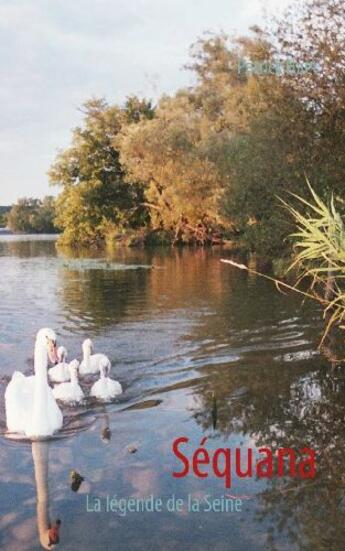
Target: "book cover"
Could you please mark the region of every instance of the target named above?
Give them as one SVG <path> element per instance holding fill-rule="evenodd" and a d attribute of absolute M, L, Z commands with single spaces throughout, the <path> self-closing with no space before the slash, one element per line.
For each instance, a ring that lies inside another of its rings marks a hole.
<path fill-rule="evenodd" d="M 9 551 L 63 550 L 170 551 L 340 550 L 344 548 L 344 439 L 345 195 L 344 191 L 345 79 L 345 3 L 341 0 L 305 0 L 301 3 L 220 0 L 192 2 L 174 0 L 84 1 L 0 0 L 1 53 L 0 225 L 0 548 Z"/>

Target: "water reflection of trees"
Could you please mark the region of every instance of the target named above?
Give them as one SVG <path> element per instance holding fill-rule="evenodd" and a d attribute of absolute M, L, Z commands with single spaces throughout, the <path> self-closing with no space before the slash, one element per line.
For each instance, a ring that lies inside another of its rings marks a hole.
<path fill-rule="evenodd" d="M 268 547 L 274 548 L 283 534 L 288 536 L 289 545 L 302 549 L 342 549 L 345 533 L 344 499 L 345 477 L 342 465 L 345 452 L 345 382 L 342 378 L 340 368 L 331 370 L 330 365 L 324 357 L 315 354 L 323 324 L 317 305 L 310 303 L 302 305 L 299 297 L 281 295 L 267 282 L 221 267 L 218 262 L 217 253 L 204 252 L 194 255 L 185 262 L 183 258 L 170 259 L 169 280 L 166 275 L 154 278 L 155 296 L 169 284 L 175 289 L 166 302 L 174 301 L 175 305 L 186 303 L 189 307 L 207 305 L 207 311 L 200 310 L 201 323 L 194 326 L 190 338 L 200 346 L 192 361 L 201 376 L 193 391 L 199 398 L 200 408 L 195 413 L 196 420 L 207 432 L 223 438 L 235 433 L 248 437 L 259 446 L 294 448 L 298 450 L 308 446 L 317 453 L 317 479 L 303 481 L 288 478 L 270 482 L 259 498 L 261 503 L 259 517 L 269 525 Z M 214 432 L 214 393 L 217 405 L 217 424 Z"/>
<path fill-rule="evenodd" d="M 97 329 L 131 318 L 138 319 L 155 313 L 186 309 L 189 315 L 197 315 L 198 323 L 192 326 L 191 333 L 185 337 L 200 345 L 190 362 L 201 376 L 193 391 L 199 397 L 200 406 L 194 417 L 206 432 L 222 437 L 237 433 L 249 438 L 258 446 L 302 448 L 311 446 L 317 453 L 317 476 L 315 480 L 278 479 L 278 485 L 273 480 L 261 494 L 260 518 L 270 525 L 268 545 L 273 548 L 283 532 L 288 538 L 288 545 L 301 549 L 342 549 L 345 534 L 343 457 L 345 452 L 345 382 L 338 367 L 331 372 L 328 362 L 320 356 L 308 357 L 316 349 L 322 324 L 317 307 L 308 303 L 301 309 L 301 300 L 296 297 L 280 295 L 267 283 L 222 266 L 218 260 L 218 253 L 211 251 L 184 251 L 177 250 L 151 253 L 136 251 L 122 259 L 118 252 L 112 260 L 154 265 L 153 270 L 123 271 L 91 270 L 83 272 L 61 268 L 61 305 L 69 320 Z M 213 432 L 213 391 L 217 399 L 217 426 Z M 307 353 L 306 357 L 298 356 L 301 351 Z"/>
<path fill-rule="evenodd" d="M 265 490 L 259 496 L 259 519 L 269 526 L 267 548 L 278 549 L 283 535 L 288 538 L 287 547 L 302 549 L 340 549 L 344 547 L 345 525 L 345 476 L 343 466 L 345 451 L 345 381 L 340 367 L 333 369 L 327 359 L 316 353 L 322 323 L 317 306 L 311 303 L 302 306 L 299 297 L 280 295 L 266 282 L 232 270 L 219 270 L 209 255 L 208 260 L 210 265 L 196 286 L 200 297 L 207 295 L 208 311 L 193 328 L 190 338 L 200 345 L 191 362 L 201 376 L 193 389 L 199 406 L 192 412 L 196 421 L 211 438 L 228 438 L 235 434 L 259 447 L 302 449 L 307 446 L 315 450 L 317 457 L 317 477 L 313 480 L 283 478 L 269 481 Z M 216 427 L 214 430 L 215 414 L 214 395 L 216 399 Z"/>
<path fill-rule="evenodd" d="M 140 314 L 140 310 L 144 307 L 148 274 L 148 270 L 98 270 L 94 269 L 82 271 L 61 268 L 61 283 L 60 300 L 67 322 L 78 326 L 82 330 L 91 330 L 96 331 L 110 325 L 123 321 L 127 314 L 129 307 L 133 307 L 133 303 L 136 303 L 136 314 Z"/>
<path fill-rule="evenodd" d="M 317 455 L 317 479 L 308 483 L 285 481 L 283 490 L 277 491 L 274 486 L 261 496 L 264 505 L 263 516 L 270 519 L 272 540 L 276 533 L 287 527 L 291 540 L 303 548 L 330 549 L 343 549 L 345 533 L 344 495 L 345 485 L 344 467 L 345 437 L 344 415 L 345 411 L 344 395 L 345 385 L 344 380 L 335 380 L 333 374 L 321 370 L 310 377 L 308 384 L 318 389 L 319 397 L 314 400 L 305 393 L 305 379 L 291 389 L 291 400 L 284 404 L 284 418 L 279 421 L 271 418 L 271 422 L 276 422 L 275 430 L 267 423 L 261 426 L 258 443 L 264 442 L 271 446 L 301 448 L 305 446 L 313 448 Z"/>
<path fill-rule="evenodd" d="M 129 251 L 125 253 L 121 250 L 103 259 L 100 264 L 100 269 L 87 269 L 87 260 L 85 269 L 73 269 L 73 261 L 69 267 L 68 258 L 74 259 L 76 255 L 69 252 L 65 263 L 61 257 L 60 284 L 60 296 L 61 308 L 69 323 L 78 324 L 82 330 L 88 329 L 97 330 L 123 321 L 127 318 L 139 320 L 143 316 L 148 317 L 157 313 L 173 311 L 180 308 L 200 307 L 200 301 L 207 303 L 215 296 L 220 297 L 222 289 L 219 278 L 220 266 L 206 251 L 199 250 L 195 251 L 162 249 L 157 251 Z M 125 270 L 119 269 L 108 269 L 104 265 L 107 261 L 128 264 L 148 265 L 152 267 Z M 84 258 L 82 254 L 77 258 Z"/>
<path fill-rule="evenodd" d="M 301 549 L 342 549 L 344 545 L 345 529 L 345 477 L 343 465 L 345 452 L 345 381 L 340 367 L 332 370 L 323 356 L 292 361 L 276 361 L 274 357 L 277 351 L 263 350 L 255 354 L 254 349 L 245 352 L 238 362 L 221 365 L 206 366 L 200 369 L 208 373 L 208 378 L 203 378 L 195 390 L 200 399 L 200 408 L 195 413 L 196 421 L 212 436 L 227 437 L 235 433 L 243 436 L 243 440 L 249 439 L 258 447 L 301 449 L 307 447 L 314 449 L 317 456 L 317 477 L 313 480 L 305 480 L 285 478 L 269 481 L 266 490 L 259 495 L 260 507 L 259 518 L 269 525 L 268 534 L 268 547 L 275 549 L 283 534 L 288 537 L 289 545 Z M 217 427 L 213 431 L 214 408 L 213 391 L 217 398 Z M 304 327 L 304 337 L 310 329 Z"/>
<path fill-rule="evenodd" d="M 257 447 L 266 446 L 273 450 L 279 448 L 292 448 L 298 450 L 307 447 L 314 449 L 317 457 L 317 477 L 313 480 L 303 480 L 286 478 L 268 482 L 268 487 L 260 496 L 262 506 L 259 518 L 269 523 L 270 540 L 273 546 L 275 538 L 280 539 L 283 532 L 287 535 L 291 544 L 297 545 L 299 549 L 342 549 L 345 535 L 345 477 L 344 468 L 345 442 L 345 380 L 336 378 L 329 370 L 316 365 L 317 371 L 301 373 L 301 369 L 285 369 L 281 376 L 272 377 L 272 373 L 261 369 L 259 373 L 252 372 L 250 376 L 241 374 L 239 369 L 234 369 L 232 376 L 213 386 L 217 396 L 217 424 L 216 435 L 223 436 L 237 433 L 251 439 Z M 202 395 L 203 408 L 195 417 L 204 429 L 211 432 L 213 422 L 211 393 L 199 388 Z M 246 391 L 237 397 L 236 391 L 244 382 Z"/>
<path fill-rule="evenodd" d="M 46 239 L 41 236 L 35 237 L 30 236 L 30 240 L 27 236 L 22 238 L 19 236 L 9 236 L 8 239 L 0 241 L 0 256 L 12 256 L 21 258 L 44 257 L 50 257 L 55 256 L 55 238 L 51 236 L 47 237 Z"/>
<path fill-rule="evenodd" d="M 153 265 L 153 269 L 125 270 L 92 269 L 78 270 L 70 268 L 66 253 L 59 255 L 59 305 L 64 321 L 80 330 L 107 331 L 112 325 L 128 320 L 144 320 L 157 313 L 164 314 L 179 310 L 182 320 L 185 312 L 195 320 L 185 338 L 191 340 L 197 349 L 188 360 L 201 377 L 195 379 L 194 393 L 199 397 L 200 407 L 195 413 L 196 420 L 205 431 L 220 437 L 243 434 L 259 446 L 302 448 L 308 445 L 317 452 L 317 479 L 310 481 L 278 479 L 279 487 L 272 482 L 261 495 L 260 518 L 270 525 L 270 545 L 274 547 L 276 539 L 281 540 L 281 532 L 288 536 L 290 546 L 304 549 L 342 549 L 344 535 L 344 493 L 345 477 L 343 466 L 345 447 L 345 384 L 340 367 L 330 371 L 327 361 L 320 357 L 298 359 L 299 351 L 315 351 L 322 325 L 317 308 L 307 303 L 301 311 L 299 297 L 280 295 L 269 283 L 222 265 L 217 251 L 164 249 L 160 251 L 119 250 L 106 257 L 113 262 Z M 11 254 L 23 256 L 54 254 L 54 243 L 12 242 Z M 100 429 L 100 437 L 106 442 L 110 437 L 109 420 L 105 411 Z M 213 431 L 213 391 L 217 400 L 217 426 Z M 42 449 L 42 471 L 44 476 L 47 462 L 44 455 L 47 450 Z M 42 498 L 44 518 L 47 510 L 43 483 Z M 90 252 L 77 256 L 89 258 Z M 153 335 L 159 342 L 160 336 Z"/>

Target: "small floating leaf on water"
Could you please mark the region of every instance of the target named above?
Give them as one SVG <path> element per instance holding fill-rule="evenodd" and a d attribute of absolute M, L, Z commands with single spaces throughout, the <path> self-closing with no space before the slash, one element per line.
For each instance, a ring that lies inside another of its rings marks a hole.
<path fill-rule="evenodd" d="M 218 413 L 217 410 L 217 400 L 214 390 L 212 393 L 212 413 L 213 427 L 214 431 L 216 429 Z"/>
<path fill-rule="evenodd" d="M 84 480 L 84 479 L 77 471 L 73 470 L 71 470 L 70 475 L 71 481 L 80 480 Z"/>
<path fill-rule="evenodd" d="M 127 446 L 127 451 L 132 454 L 136 453 L 138 450 L 137 446 L 135 444 L 131 444 Z"/>
<path fill-rule="evenodd" d="M 70 474 L 71 486 L 71 490 L 75 492 L 77 492 L 79 489 L 81 485 L 84 480 L 84 477 L 74 470 L 71 470 Z"/>

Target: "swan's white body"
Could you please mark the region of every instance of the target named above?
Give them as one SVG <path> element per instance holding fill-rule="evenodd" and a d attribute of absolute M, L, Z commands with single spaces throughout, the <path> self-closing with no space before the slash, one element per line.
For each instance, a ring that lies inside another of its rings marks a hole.
<path fill-rule="evenodd" d="M 82 348 L 83 352 L 83 360 L 80 365 L 79 369 L 80 375 L 94 374 L 99 372 L 101 363 L 103 362 L 107 363 L 109 371 L 111 367 L 110 359 L 104 354 L 100 353 L 92 354 L 93 344 L 90 339 L 86 339 L 83 344 Z"/>
<path fill-rule="evenodd" d="M 49 329 L 43 329 L 38 332 L 36 339 L 34 359 L 35 375 L 27 377 L 20 372 L 15 371 L 6 389 L 5 396 L 6 417 L 7 427 L 9 432 L 20 433 L 32 438 L 37 438 L 50 436 L 55 432 L 61 428 L 63 421 L 63 416 L 56 402 L 51 389 L 48 384 L 47 377 L 48 352 L 47 343 L 55 343 L 56 339 L 55 333 Z"/>
<path fill-rule="evenodd" d="M 49 378 L 52 382 L 59 383 L 69 381 L 71 377 L 70 372 L 69 365 L 66 361 L 67 357 L 67 349 L 61 346 L 57 351 L 59 363 L 55 365 L 48 370 L 48 374 Z"/>
<path fill-rule="evenodd" d="M 122 387 L 120 383 L 112 379 L 107 376 L 108 370 L 108 364 L 104 359 L 100 364 L 100 376 L 99 380 L 95 382 L 91 388 L 90 395 L 102 401 L 107 401 L 112 399 L 121 394 L 122 394 Z"/>
<path fill-rule="evenodd" d="M 74 404 L 81 402 L 84 398 L 84 394 L 78 382 L 78 375 L 77 375 L 79 363 L 76 359 L 69 364 L 70 377 L 71 381 L 69 382 L 64 382 L 58 385 L 54 386 L 53 394 L 56 399 L 61 401 L 65 403 Z"/>

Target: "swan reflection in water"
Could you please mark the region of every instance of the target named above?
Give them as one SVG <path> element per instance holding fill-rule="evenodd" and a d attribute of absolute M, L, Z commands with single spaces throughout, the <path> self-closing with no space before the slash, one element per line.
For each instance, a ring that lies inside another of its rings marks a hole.
<path fill-rule="evenodd" d="M 40 543 L 41 543 L 42 547 L 48 550 L 54 549 L 59 542 L 59 531 L 61 523 L 59 519 L 53 523 L 51 522 L 49 512 L 49 482 L 48 480 L 49 472 L 48 468 L 49 464 L 49 452 L 50 442 L 46 441 L 32 441 L 32 452 L 34 467 L 37 496 L 37 520 Z"/>
<path fill-rule="evenodd" d="M 101 410 L 100 416 L 101 430 L 101 438 L 102 442 L 106 444 L 110 443 L 111 437 L 111 433 L 109 419 L 109 415 L 105 406 L 103 406 Z"/>

